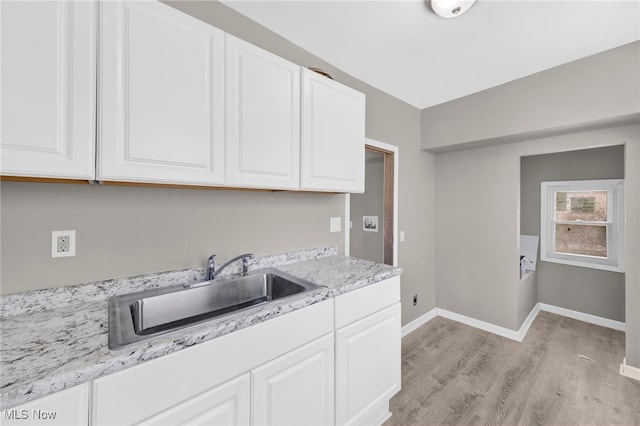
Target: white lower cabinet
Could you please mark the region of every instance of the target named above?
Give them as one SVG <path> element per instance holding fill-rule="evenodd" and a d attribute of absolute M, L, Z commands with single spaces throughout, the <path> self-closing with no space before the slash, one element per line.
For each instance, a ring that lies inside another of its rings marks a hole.
<path fill-rule="evenodd" d="M 254 424 L 268 424 L 259 419 L 273 419 L 273 424 L 282 424 L 288 418 L 292 424 L 323 424 L 327 418 L 332 422 L 333 402 L 333 300 L 327 300 L 238 331 L 94 380 L 93 385 L 91 421 L 94 425 L 166 424 L 249 425 L 254 414 Z M 314 401 L 299 393 L 305 389 L 310 390 Z M 314 408 L 313 403 L 327 405 L 321 409 Z"/>
<path fill-rule="evenodd" d="M 379 425 L 392 415 L 389 411 L 389 399 L 399 391 L 401 386 L 401 309 L 399 301 L 400 295 L 400 277 L 395 277 L 336 298 L 336 388 L 336 425 Z"/>
<path fill-rule="evenodd" d="M 100 425 L 249 425 L 292 426 L 315 425 L 379 425 L 390 416 L 389 399 L 400 390 L 401 342 L 400 305 L 400 277 L 394 277 L 374 284 L 167 355 L 2 412 L 1 424 Z"/>
<path fill-rule="evenodd" d="M 253 424 L 278 426 L 329 425 L 334 422 L 334 352 L 333 333 L 321 338 L 252 371 L 253 389 Z"/>
<path fill-rule="evenodd" d="M 64 426 L 87 425 L 89 418 L 89 397 L 90 383 L 86 383 L 47 396 L 13 408 L 2 410 L 0 420 L 0 424 L 4 426 L 15 425 L 59 425 Z"/>
<path fill-rule="evenodd" d="M 140 423 L 147 425 L 196 425 L 219 426 L 233 426 L 248 425 L 250 421 L 250 374 L 248 373 L 216 387 Z"/>

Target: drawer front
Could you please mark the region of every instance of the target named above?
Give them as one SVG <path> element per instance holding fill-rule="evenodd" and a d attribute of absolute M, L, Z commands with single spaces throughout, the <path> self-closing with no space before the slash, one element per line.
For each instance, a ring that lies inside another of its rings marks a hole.
<path fill-rule="evenodd" d="M 396 276 L 380 282 L 339 296 L 335 298 L 335 323 L 336 330 L 351 323 L 400 301 L 400 276 Z"/>

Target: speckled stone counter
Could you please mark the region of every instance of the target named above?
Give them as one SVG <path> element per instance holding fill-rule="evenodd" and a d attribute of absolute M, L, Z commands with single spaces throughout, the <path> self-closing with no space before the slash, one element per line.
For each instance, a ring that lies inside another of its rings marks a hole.
<path fill-rule="evenodd" d="M 198 268 L 153 274 L 124 279 L 111 280 L 11 295 L 0 297 L 0 409 L 9 408 L 179 350 L 238 330 L 400 274 L 402 269 L 358 259 L 337 255 L 335 247 L 330 247 L 257 258 L 250 262 L 250 270 L 272 267 L 322 286 L 323 288 L 213 319 L 198 325 L 116 350 L 108 350 L 108 297 L 147 289 L 203 281 L 205 270 Z M 230 268 L 227 274 L 237 273 L 239 269 Z"/>

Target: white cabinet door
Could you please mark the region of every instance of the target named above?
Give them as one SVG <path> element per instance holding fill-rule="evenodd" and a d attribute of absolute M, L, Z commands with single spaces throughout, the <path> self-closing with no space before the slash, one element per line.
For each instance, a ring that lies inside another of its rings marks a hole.
<path fill-rule="evenodd" d="M 227 34 L 226 38 L 227 60 L 227 109 L 227 177 L 226 181 L 228 185 L 247 187 L 283 189 L 297 189 L 299 185 L 300 113 L 300 70 L 299 66 L 246 42 Z"/>
<path fill-rule="evenodd" d="M 239 377 L 216 387 L 149 419 L 138 423 L 145 425 L 196 425 L 219 426 L 237 426 L 250 424 L 250 375 L 247 373 Z"/>
<path fill-rule="evenodd" d="M 2 410 L 0 419 L 0 423 L 5 426 L 14 425 L 59 425 L 64 426 L 87 425 L 89 421 L 89 383 L 85 383 L 47 396 L 13 408 Z"/>
<path fill-rule="evenodd" d="M 400 389 L 401 379 L 401 325 L 400 304 L 396 303 L 392 306 L 336 331 L 336 425 L 368 425 L 381 423 L 388 411 L 388 400 Z"/>
<path fill-rule="evenodd" d="M 253 385 L 253 424 L 278 426 L 329 425 L 334 422 L 334 353 L 333 334 L 330 334 L 276 359 L 252 371 Z"/>
<path fill-rule="evenodd" d="M 98 160 L 98 180 L 104 180 L 206 185 L 223 184 L 224 177 L 224 35 L 222 31 L 160 2 L 136 1 L 101 1 L 101 48 L 99 62 L 100 71 Z"/>
<path fill-rule="evenodd" d="M 347 192 L 364 192 L 365 114 L 365 95 L 339 83 L 307 69 L 303 69 L 302 122 L 301 163 L 301 189 Z"/>
<path fill-rule="evenodd" d="M 1 54 L 1 96 L 0 141 L 1 175 L 80 179 L 93 179 L 95 156 L 95 98 L 96 6 L 95 2 L 40 1 L 36 2 L 1 1 L 0 8 Z"/>

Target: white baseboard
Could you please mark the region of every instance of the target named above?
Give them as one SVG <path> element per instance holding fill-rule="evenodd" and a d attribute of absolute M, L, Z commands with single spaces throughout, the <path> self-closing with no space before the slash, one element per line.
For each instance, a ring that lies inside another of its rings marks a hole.
<path fill-rule="evenodd" d="M 540 307 L 540 303 L 536 303 L 536 304 L 527 317 L 520 328 L 518 332 L 518 342 L 522 342 L 526 336 L 533 322 L 537 316 L 541 309 Z"/>
<path fill-rule="evenodd" d="M 435 308 L 402 327 L 401 333 L 403 337 L 414 331 L 434 318 L 438 316 L 462 323 L 466 325 L 508 338 L 519 342 L 523 341 L 530 327 L 540 311 L 544 311 L 571 318 L 592 324 L 609 328 L 621 331 L 625 331 L 625 323 L 604 318 L 543 303 L 537 303 L 531 311 L 518 331 L 509 329 L 440 308 Z M 631 374 L 637 374 L 634 367 L 625 366 L 627 369 L 631 369 Z M 621 365 L 621 374 L 626 375 L 622 373 L 623 369 L 623 365 Z M 633 375 L 628 377 L 636 378 Z"/>
<path fill-rule="evenodd" d="M 626 357 L 625 359 L 624 357 L 623 362 L 620 366 L 620 374 L 626 377 L 628 377 L 640 381 L 640 368 L 635 367 L 627 365 L 626 362 Z"/>
<path fill-rule="evenodd" d="M 402 327 L 401 332 L 401 336 L 404 337 L 417 329 L 431 320 L 437 316 L 437 310 L 438 309 L 434 308 L 421 316 Z"/>
<path fill-rule="evenodd" d="M 625 332 L 625 323 L 580 312 L 542 303 L 539 303 L 540 307 L 540 310 L 571 318 L 592 324 Z"/>
<path fill-rule="evenodd" d="M 476 328 L 498 335 L 514 340 L 519 341 L 519 332 L 512 330 L 490 323 L 479 320 L 463 315 L 443 309 L 437 308 L 438 317 L 439 316 Z"/>

